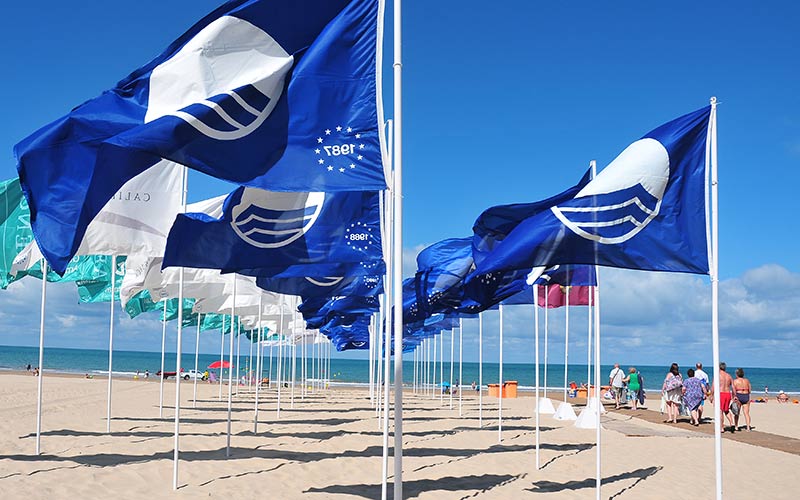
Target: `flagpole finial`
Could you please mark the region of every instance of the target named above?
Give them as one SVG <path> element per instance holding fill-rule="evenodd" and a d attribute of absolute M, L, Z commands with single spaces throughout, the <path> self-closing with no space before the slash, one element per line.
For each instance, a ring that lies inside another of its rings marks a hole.
<path fill-rule="evenodd" d="M 714 96 L 713 95 L 710 99 L 710 104 L 713 106 L 717 104 L 717 98 Z"/>

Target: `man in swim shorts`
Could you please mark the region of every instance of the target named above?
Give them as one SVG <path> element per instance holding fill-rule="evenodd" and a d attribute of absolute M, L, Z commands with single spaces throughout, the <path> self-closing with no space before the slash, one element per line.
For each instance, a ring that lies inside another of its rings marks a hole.
<path fill-rule="evenodd" d="M 719 403 L 721 411 L 727 418 L 731 426 L 734 426 L 733 417 L 729 410 L 733 391 L 733 382 L 731 376 L 726 373 L 726 363 L 722 362 L 721 361 L 717 375 L 718 379 L 720 382 L 720 398 Z M 724 422 L 724 418 L 720 420 L 721 432 L 725 432 Z"/>

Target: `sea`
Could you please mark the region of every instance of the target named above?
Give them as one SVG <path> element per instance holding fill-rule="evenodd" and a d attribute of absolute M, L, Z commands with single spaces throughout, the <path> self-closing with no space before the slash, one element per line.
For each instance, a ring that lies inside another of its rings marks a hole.
<path fill-rule="evenodd" d="M 44 348 L 44 371 L 79 374 L 105 375 L 108 368 L 108 352 L 104 350 L 57 348 Z M 767 386 L 770 393 L 776 393 L 780 390 L 800 395 L 800 368 L 776 368 L 742 367 L 750 380 L 754 393 L 761 393 Z M 161 368 L 161 352 L 113 351 L 113 372 L 115 376 L 134 378 L 137 372 L 143 375 L 146 369 L 153 375 Z M 334 352 L 331 362 L 331 383 L 345 385 L 366 385 L 369 380 L 369 362 L 365 360 L 338 358 Z M 28 364 L 35 368 L 38 362 L 38 347 L 0 346 L 0 370 L 25 370 Z M 518 381 L 520 390 L 532 390 L 535 382 L 534 367 L 530 364 L 504 363 L 503 368 L 503 378 L 507 381 Z M 663 366 L 636 365 L 643 377 L 645 390 L 659 392 L 668 368 Z M 557 390 L 564 387 L 564 364 L 550 364 L 547 368 L 547 387 Z M 587 381 L 587 365 L 575 364 L 568 367 L 567 382 L 575 381 L 579 385 Z M 463 386 L 479 381 L 479 363 L 463 362 Z M 499 364 L 485 362 L 483 366 L 483 384 L 496 383 L 499 379 Z M 201 370 L 219 359 L 219 355 L 200 354 L 198 365 Z M 413 382 L 413 365 L 410 360 L 404 362 L 404 377 L 407 385 Z M 174 371 L 176 358 L 175 353 L 165 353 L 165 371 Z M 194 353 L 184 353 L 181 362 L 183 369 L 194 368 Z M 601 380 L 605 385 L 612 367 L 603 365 L 601 369 Z M 245 374 L 249 369 L 244 350 L 240 362 L 240 371 Z M 459 380 L 459 368 L 457 360 L 453 366 L 453 382 Z M 263 376 L 270 377 L 269 359 L 265 356 Z M 444 380 L 450 380 L 450 363 L 444 362 Z M 544 384 L 544 367 L 540 366 L 540 383 Z M 439 381 L 439 364 L 436 369 L 436 380 Z M 738 367 L 728 367 L 731 374 Z M 273 361 L 273 370 L 277 370 L 277 362 Z M 689 367 L 680 367 L 683 374 Z"/>

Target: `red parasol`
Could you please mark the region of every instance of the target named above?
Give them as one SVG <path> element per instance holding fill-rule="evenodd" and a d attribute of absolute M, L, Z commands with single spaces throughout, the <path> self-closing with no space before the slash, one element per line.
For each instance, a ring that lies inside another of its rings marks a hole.
<path fill-rule="evenodd" d="M 230 368 L 230 363 L 227 361 L 216 361 L 214 362 L 208 366 L 209 369 Z"/>

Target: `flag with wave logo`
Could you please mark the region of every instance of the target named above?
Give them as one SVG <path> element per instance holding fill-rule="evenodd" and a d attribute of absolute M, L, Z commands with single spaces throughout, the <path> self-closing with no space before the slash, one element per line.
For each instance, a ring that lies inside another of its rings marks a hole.
<path fill-rule="evenodd" d="M 84 303 L 107 302 L 119 300 L 121 286 L 125 273 L 125 268 L 126 256 L 119 256 L 116 260 L 116 268 L 113 273 L 112 279 L 111 267 L 114 259 L 108 259 L 108 268 L 103 269 L 105 275 L 86 280 L 77 280 L 76 285 L 78 290 L 79 302 Z M 112 291 L 111 280 L 114 279 L 114 294 L 112 299 Z"/>
<path fill-rule="evenodd" d="M 224 204 L 221 217 L 216 219 L 205 214 L 180 214 L 169 233 L 164 260 L 164 267 L 173 266 L 214 269 L 254 276 L 281 277 L 372 275 L 382 264 L 379 203 L 379 192 L 301 193 L 273 192 L 252 188 L 240 187 L 228 196 Z"/>
<path fill-rule="evenodd" d="M 492 273 L 513 270 L 532 271 L 527 280 L 532 283 L 545 268 L 557 264 L 592 264 L 631 269 L 707 274 L 709 270 L 706 194 L 706 146 L 711 110 L 710 106 L 677 118 L 655 129 L 630 145 L 571 199 L 557 204 L 523 221 L 483 259 L 469 279 L 479 280 Z"/>
<path fill-rule="evenodd" d="M 33 230 L 47 260 L 61 273 L 79 246 L 87 225 L 127 180 L 165 159 L 237 184 L 282 191 L 326 191 L 381 190 L 386 188 L 382 157 L 381 59 L 383 0 L 305 0 L 299 1 L 231 0 L 209 14 L 173 42 L 164 52 L 120 81 L 116 86 L 28 136 L 15 146 L 19 175 L 30 205 Z"/>
<path fill-rule="evenodd" d="M 265 290 L 284 294 L 301 296 L 304 300 L 323 297 L 344 296 L 375 296 L 383 293 L 383 275 L 378 275 L 366 276 L 316 277 L 300 277 L 278 278 L 257 277 L 256 282 L 257 286 Z M 385 272 L 385 266 L 380 266 L 378 272 Z"/>

